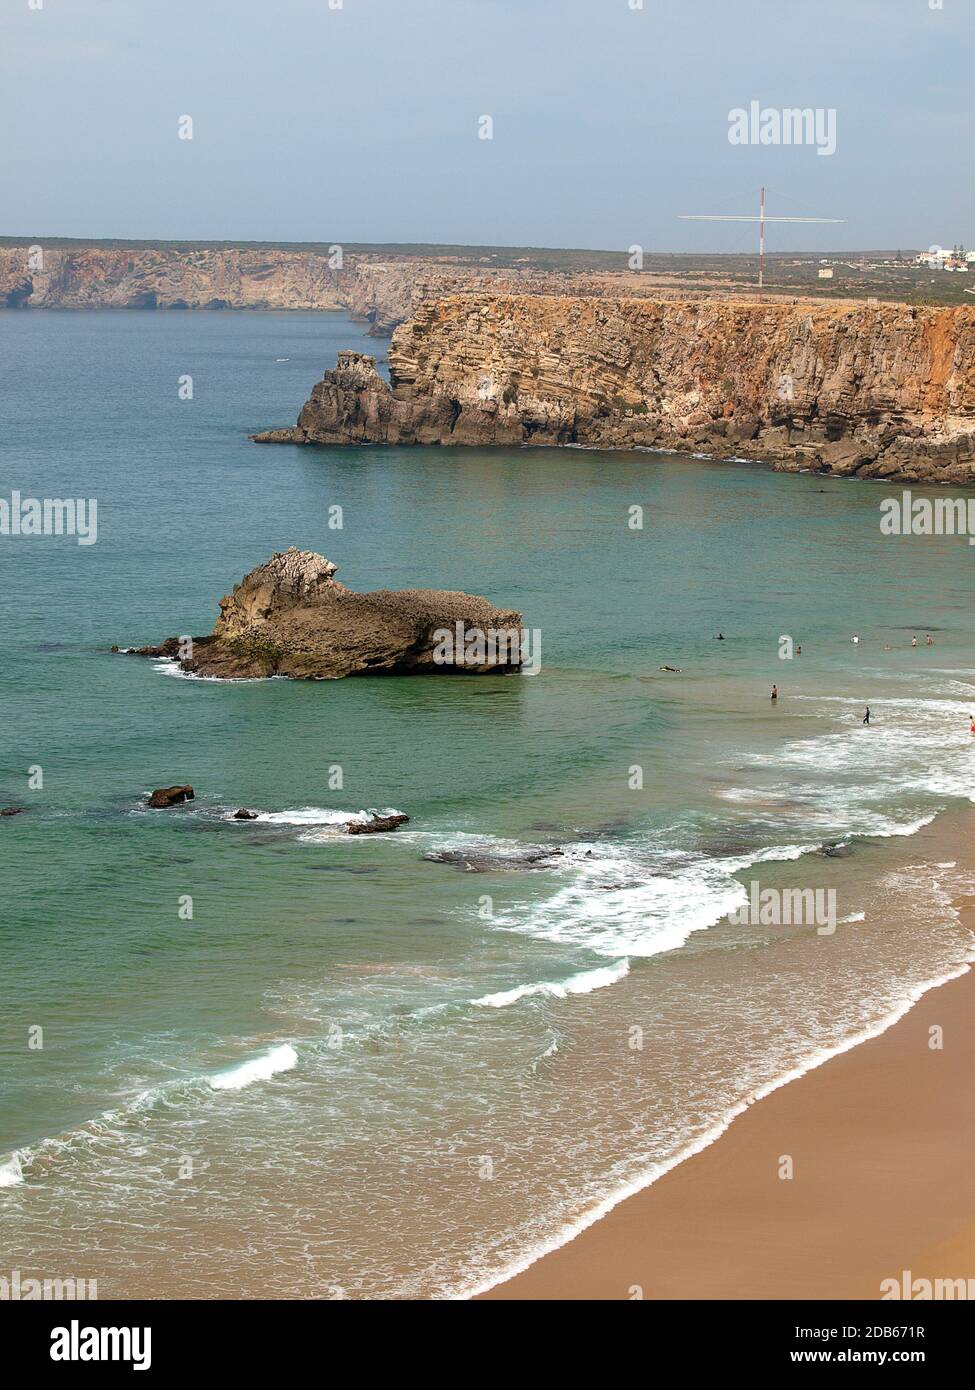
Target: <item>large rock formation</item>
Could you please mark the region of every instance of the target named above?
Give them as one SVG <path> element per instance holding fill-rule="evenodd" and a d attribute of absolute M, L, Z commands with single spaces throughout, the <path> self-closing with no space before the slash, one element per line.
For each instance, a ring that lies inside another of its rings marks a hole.
<path fill-rule="evenodd" d="M 29 308 L 229 309 L 309 309 L 338 310 L 344 307 L 343 288 L 355 269 L 333 269 L 326 254 L 300 251 L 206 247 L 169 248 L 39 247 L 0 247 L 0 307 Z"/>
<path fill-rule="evenodd" d="M 0 246 L 0 308 L 56 308 L 346 310 L 352 317 L 368 322 L 370 336 L 386 336 L 428 299 L 459 293 L 564 293 L 602 295 L 660 293 L 660 277 L 625 271 L 557 271 L 532 266 L 492 267 L 476 256 L 383 256 L 375 252 L 347 251 L 340 258 L 330 251 L 272 246 L 238 247 L 200 245 L 149 247 L 142 245 L 30 246 Z"/>
<path fill-rule="evenodd" d="M 660 448 L 767 460 L 780 467 L 910 481 L 975 482 L 975 307 L 930 309 L 891 305 L 793 304 L 738 300 L 695 302 L 577 298 L 454 296 L 425 303 L 392 337 L 389 386 L 377 375 L 372 357 L 341 352 L 337 366 L 315 386 L 294 427 L 255 435 L 259 442 L 511 445 L 520 444 Z"/>
<path fill-rule="evenodd" d="M 353 592 L 332 578 L 337 567 L 320 555 L 292 547 L 251 571 L 220 603 L 220 615 L 211 635 L 191 642 L 171 637 L 158 646 L 140 648 L 133 654 L 176 659 L 186 673 L 227 678 L 284 676 L 307 679 L 333 679 L 350 675 L 465 673 L 470 674 L 509 672 L 520 668 L 521 614 L 498 608 L 482 598 L 452 591 L 424 590 Z"/>

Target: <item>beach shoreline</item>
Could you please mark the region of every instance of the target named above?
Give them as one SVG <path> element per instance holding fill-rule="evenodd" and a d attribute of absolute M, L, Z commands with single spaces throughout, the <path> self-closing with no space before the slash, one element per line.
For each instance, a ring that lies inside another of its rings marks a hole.
<path fill-rule="evenodd" d="M 975 1177 L 969 1159 L 975 1137 L 975 1097 L 970 1082 L 975 1066 L 975 974 L 970 965 L 932 985 L 887 1026 L 790 1078 L 783 1078 L 747 1104 L 714 1139 L 632 1195 L 623 1198 L 566 1242 L 474 1297 L 493 1300 L 658 1299 L 880 1299 L 906 1296 L 916 1280 L 966 1280 L 975 1292 Z M 975 932 L 975 898 L 961 897 L 954 902 L 966 926 Z"/>

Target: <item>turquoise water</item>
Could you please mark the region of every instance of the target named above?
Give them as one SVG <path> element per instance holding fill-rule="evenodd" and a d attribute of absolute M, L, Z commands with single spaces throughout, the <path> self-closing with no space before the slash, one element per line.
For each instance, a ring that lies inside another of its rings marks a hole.
<path fill-rule="evenodd" d="M 0 315 L 4 427 L 1 495 L 97 497 L 99 540 L 0 537 L 4 649 L 0 672 L 0 802 L 29 809 L 0 823 L 0 1259 L 26 1273 L 98 1277 L 101 1296 L 445 1296 L 490 1282 L 716 1131 L 743 1098 L 885 1022 L 922 987 L 960 967 L 972 946 L 952 907 L 975 779 L 972 553 L 963 538 L 882 538 L 878 504 L 890 488 L 640 452 L 258 448 L 247 433 L 288 422 L 340 347 L 385 351 L 339 315 L 32 313 Z M 225 683 L 192 680 L 108 649 L 210 630 L 220 597 L 252 566 L 291 543 L 326 553 L 350 587 L 457 587 L 521 610 L 543 644 L 536 677 Z M 805 926 L 735 926 L 726 919 L 751 882 L 836 891 L 840 925 L 831 937 Z M 341 812 L 395 806 L 413 818 L 397 835 L 348 839 L 331 828 Z M 498 857 L 498 869 L 478 875 L 422 856 L 474 845 Z M 197 801 L 167 814 L 143 808 L 148 789 L 189 780 Z M 563 848 L 554 869 L 524 872 L 503 865 L 524 844 Z M 801 658 L 779 659 L 783 633 L 802 643 Z M 227 820 L 245 804 L 262 814 L 255 824 Z M 838 839 L 849 857 L 823 857 L 819 846 Z M 182 375 L 193 375 L 193 400 L 176 396 Z M 643 530 L 627 526 L 632 505 L 644 507 Z"/>

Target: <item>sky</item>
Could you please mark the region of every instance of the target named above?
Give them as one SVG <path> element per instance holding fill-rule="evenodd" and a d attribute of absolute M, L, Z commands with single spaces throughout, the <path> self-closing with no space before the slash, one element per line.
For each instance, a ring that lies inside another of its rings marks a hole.
<path fill-rule="evenodd" d="M 975 0 L 861 0 L 430 0 L 0 0 L 0 234 L 35 237 L 441 243 L 703 252 L 753 250 L 757 230 L 748 224 L 679 221 L 679 213 L 753 214 L 764 182 L 772 215 L 842 217 L 842 225 L 781 225 L 770 229 L 769 250 L 916 249 L 959 242 L 975 248 Z M 731 144 L 730 112 L 808 107 L 835 121 L 835 152 L 821 155 L 814 144 Z M 179 138 L 184 116 L 192 117 L 192 139 Z"/>

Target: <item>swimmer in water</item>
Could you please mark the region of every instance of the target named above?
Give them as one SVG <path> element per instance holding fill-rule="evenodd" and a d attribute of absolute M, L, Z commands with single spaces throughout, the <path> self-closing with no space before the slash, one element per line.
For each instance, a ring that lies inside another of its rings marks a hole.
<path fill-rule="evenodd" d="M 853 644 L 859 644 L 860 638 L 858 634 L 854 634 L 851 639 Z"/>
<path fill-rule="evenodd" d="M 802 651 L 801 644 L 797 644 L 796 649 L 796 655 L 801 657 Z"/>

